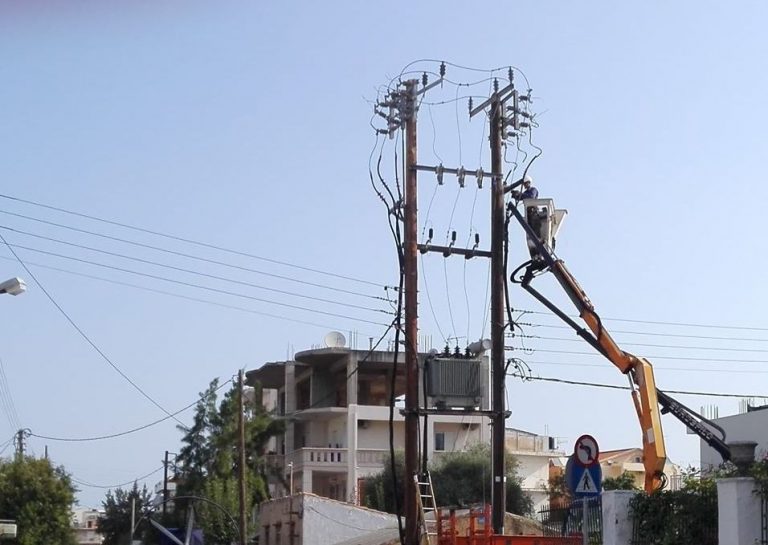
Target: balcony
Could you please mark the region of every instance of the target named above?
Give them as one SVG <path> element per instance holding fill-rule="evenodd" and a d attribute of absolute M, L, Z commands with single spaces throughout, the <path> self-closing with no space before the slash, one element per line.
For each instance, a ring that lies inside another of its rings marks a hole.
<path fill-rule="evenodd" d="M 310 447 L 298 449 L 287 455 L 266 455 L 266 462 L 270 467 L 287 468 L 287 464 L 292 462 L 294 471 L 300 471 L 304 469 L 319 470 L 334 470 L 339 471 L 346 470 L 349 464 L 349 453 L 347 448 L 333 448 Z M 358 468 L 382 468 L 390 452 L 386 449 L 357 449 L 356 464 Z"/>

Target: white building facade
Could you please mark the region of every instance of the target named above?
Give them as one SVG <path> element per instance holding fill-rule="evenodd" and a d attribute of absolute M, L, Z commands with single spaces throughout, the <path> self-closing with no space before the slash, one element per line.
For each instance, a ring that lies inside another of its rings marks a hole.
<path fill-rule="evenodd" d="M 292 487 L 294 493 L 303 492 L 358 504 L 363 480 L 382 471 L 389 452 L 389 429 L 391 382 L 394 353 L 340 348 L 316 349 L 300 352 L 290 361 L 268 363 L 246 374 L 248 385 L 259 383 L 265 394 L 262 400 L 273 399 L 276 413 L 286 420 L 286 433 L 275 441 L 267 458 L 285 478 L 285 485 L 271 483 L 272 497 L 287 495 Z M 430 415 L 427 421 L 427 455 L 432 461 L 443 452 L 463 450 L 477 443 L 490 443 L 489 418 L 464 410 L 456 410 L 454 415 Z M 489 410 L 489 374 L 487 358 L 480 358 L 478 409 Z M 404 449 L 404 420 L 399 403 L 394 410 L 394 449 Z M 404 355 L 400 352 L 395 383 L 395 398 L 401 397 L 405 391 Z M 420 358 L 420 377 L 423 371 L 424 354 Z M 420 387 L 420 406 L 424 406 L 423 392 Z"/>
<path fill-rule="evenodd" d="M 721 427 L 726 433 L 726 442 L 743 441 L 753 441 L 757 443 L 756 456 L 762 458 L 768 454 L 768 404 L 757 407 L 746 407 L 746 412 L 734 415 L 712 419 L 714 423 Z M 704 441 L 700 439 L 700 460 L 702 470 L 709 470 L 718 467 L 722 462 L 721 456 Z"/>

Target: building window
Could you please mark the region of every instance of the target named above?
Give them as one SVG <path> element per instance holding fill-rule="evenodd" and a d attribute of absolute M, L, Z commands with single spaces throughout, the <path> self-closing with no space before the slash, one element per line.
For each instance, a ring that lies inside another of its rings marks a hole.
<path fill-rule="evenodd" d="M 444 432 L 435 432 L 434 440 L 434 451 L 445 451 L 445 436 Z"/>

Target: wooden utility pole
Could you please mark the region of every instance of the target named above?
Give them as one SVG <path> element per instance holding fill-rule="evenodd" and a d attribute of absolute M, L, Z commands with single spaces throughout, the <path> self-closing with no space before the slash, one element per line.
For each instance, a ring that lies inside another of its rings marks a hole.
<path fill-rule="evenodd" d="M 505 287 L 504 262 L 505 216 L 503 179 L 499 176 L 494 176 L 492 180 L 491 215 L 491 367 L 493 427 L 492 428 L 492 522 L 494 533 L 504 534 L 504 517 L 506 508 L 505 463 L 505 383 L 504 354 L 505 304 L 504 291 Z M 502 173 L 502 138 L 504 106 L 497 93 L 491 105 L 490 134 L 491 160 L 492 173 Z"/>
<path fill-rule="evenodd" d="M 247 528 L 246 499 L 246 466 L 245 443 L 244 407 L 243 390 L 244 386 L 243 381 L 243 372 L 241 368 L 238 374 L 238 434 L 239 438 L 238 442 L 239 460 L 239 523 L 240 545 L 246 545 Z"/>
<path fill-rule="evenodd" d="M 416 98 L 418 80 L 410 80 L 405 83 L 405 97 L 402 115 L 405 120 L 405 144 L 406 148 L 405 165 L 404 260 L 405 338 L 406 390 L 405 395 L 405 483 L 404 513 L 406 519 L 405 532 L 405 545 L 419 545 L 417 490 L 415 479 L 418 469 L 418 427 L 419 419 L 418 410 L 419 404 L 418 383 L 418 306 L 417 193 L 417 139 Z"/>

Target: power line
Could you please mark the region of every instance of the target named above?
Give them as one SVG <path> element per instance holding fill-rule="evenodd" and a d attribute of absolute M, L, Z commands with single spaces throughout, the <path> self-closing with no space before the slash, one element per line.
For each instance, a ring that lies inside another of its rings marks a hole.
<path fill-rule="evenodd" d="M 7 378 L 5 371 L 5 367 L 2 358 L 0 358 L 0 399 L 9 421 L 13 429 L 19 429 L 23 428 L 19 418 Z"/>
<path fill-rule="evenodd" d="M 703 335 L 677 334 L 669 333 L 647 332 L 623 330 L 611 330 L 611 333 L 620 334 L 626 334 L 647 336 L 677 338 L 685 338 L 705 340 L 717 340 L 747 342 L 768 342 L 768 339 L 764 338 L 734 337 L 727 337 Z M 563 325 L 542 324 L 527 322 L 518 322 L 518 325 L 528 327 L 537 327 L 553 329 L 560 329 L 573 331 L 571 327 Z"/>
<path fill-rule="evenodd" d="M 89 437 L 72 438 L 41 435 L 33 432 L 28 433 L 30 436 L 46 440 L 64 442 L 88 442 L 115 438 L 131 434 L 154 426 L 170 419 L 194 406 L 200 401 L 209 397 L 204 395 L 199 397 L 193 402 L 167 416 L 144 425 L 121 432 L 105 435 Z M 229 379 L 216 388 L 211 394 L 218 392 L 226 385 L 232 382 L 232 379 Z"/>
<path fill-rule="evenodd" d="M 263 316 L 285 321 L 322 328 L 328 330 L 333 330 L 346 329 L 335 326 L 291 318 L 285 316 L 259 311 L 252 309 L 189 296 L 121 281 L 47 265 L 29 261 L 26 264 L 37 267 L 104 282 L 108 283 L 181 299 L 205 304 L 256 315 Z M 12 257 L 0 256 L 0 259 L 15 261 Z"/>
<path fill-rule="evenodd" d="M 82 486 L 91 488 L 108 489 L 115 489 L 134 484 L 135 482 L 143 480 L 155 474 L 164 469 L 164 465 L 144 475 L 135 478 L 131 480 L 124 483 L 112 485 L 102 485 L 92 484 L 76 478 L 70 474 L 70 479 L 74 482 Z"/>
<path fill-rule="evenodd" d="M 387 298 L 313 282 L 242 266 L 174 250 L 118 237 L 37 218 L 0 209 L 0 213 L 80 233 L 98 237 L 147 249 L 153 250 L 217 265 L 265 276 L 343 293 L 379 300 L 390 301 Z M 381 287 L 388 288 L 383 284 Z"/>
<path fill-rule="evenodd" d="M 692 346 L 682 345 L 669 345 L 663 344 L 641 343 L 622 342 L 621 345 L 632 346 L 638 346 L 660 348 L 682 349 L 693 350 L 704 350 L 734 352 L 749 352 L 768 353 L 768 349 L 729 348 L 725 347 Z M 584 340 L 580 338 L 568 338 L 541 336 L 536 335 L 515 334 L 510 337 L 517 338 L 524 338 L 557 341 L 584 343 Z"/>
<path fill-rule="evenodd" d="M 644 356 L 650 360 L 677 360 L 686 361 L 709 362 L 745 363 L 768 363 L 768 360 L 745 360 L 721 358 L 684 357 L 684 356 L 650 356 Z M 526 351 L 558 354 L 595 356 L 596 354 L 589 352 L 574 351 L 533 348 L 527 348 Z"/>
<path fill-rule="evenodd" d="M 701 328 L 723 329 L 730 330 L 768 331 L 768 327 L 736 326 L 717 324 L 689 323 L 685 322 L 662 321 L 642 320 L 622 318 L 601 317 L 603 321 L 613 321 L 630 323 L 675 326 Z M 550 312 L 528 310 L 518 309 L 524 314 L 529 314 L 551 316 Z M 579 318 L 579 315 L 571 314 L 570 317 Z"/>
<path fill-rule="evenodd" d="M 543 381 L 573 385 L 594 387 L 621 390 L 631 390 L 628 386 L 615 385 L 562 379 L 549 377 L 540 377 L 529 376 L 513 373 L 508 373 L 507 376 L 523 379 L 525 381 Z M 741 398 L 750 397 L 760 398 L 768 396 L 761 394 L 758 395 L 752 394 L 719 393 L 711 392 L 685 391 L 681 390 L 666 390 L 665 388 L 664 393 L 682 395 L 691 395 L 715 397 Z"/>
<path fill-rule="evenodd" d="M 7 246 L 9 250 L 49 300 L 88 344 L 101 356 L 103 360 L 107 363 L 125 380 L 144 397 L 167 415 L 175 419 L 176 418 L 131 379 L 113 362 L 107 356 L 73 320 L 46 289 L 18 255 L 0 232 L 0 240 Z M 177 420 L 178 423 L 183 426 L 183 423 Z"/>
<path fill-rule="evenodd" d="M 768 370 L 725 369 L 687 368 L 654 366 L 653 367 L 655 371 L 663 370 L 664 371 L 671 371 L 695 373 L 716 373 L 739 374 L 768 374 Z M 527 361 L 528 364 L 537 365 L 548 365 L 574 367 L 582 367 L 607 368 L 606 364 L 595 364 L 567 362 L 531 361 L 530 361 Z"/>
<path fill-rule="evenodd" d="M 362 310 L 389 313 L 384 310 L 327 299 L 259 285 L 253 283 L 179 267 L 137 257 L 79 244 L 55 238 L 15 229 L 1 224 L 0 229 L 8 230 L 19 234 L 73 247 L 146 264 L 212 279 L 263 290 L 325 303 L 334 304 Z"/>
<path fill-rule="evenodd" d="M 15 244 L 8 244 L 6 241 L 6 246 L 23 249 L 38 253 L 109 269 L 136 275 L 203 290 L 266 303 L 308 312 L 347 319 L 377 325 L 387 325 L 382 323 L 355 317 L 284 303 L 261 298 L 227 290 L 220 289 L 193 283 L 169 278 L 115 266 L 57 253 L 21 245 Z"/>
<path fill-rule="evenodd" d="M 203 242 L 183 237 L 99 217 L 33 201 L 0 193 L 1 198 L 35 206 L 115 226 L 194 245 L 254 259 L 319 274 L 378 287 L 384 286 L 384 284 L 321 270 L 261 256 L 213 244 Z"/>

